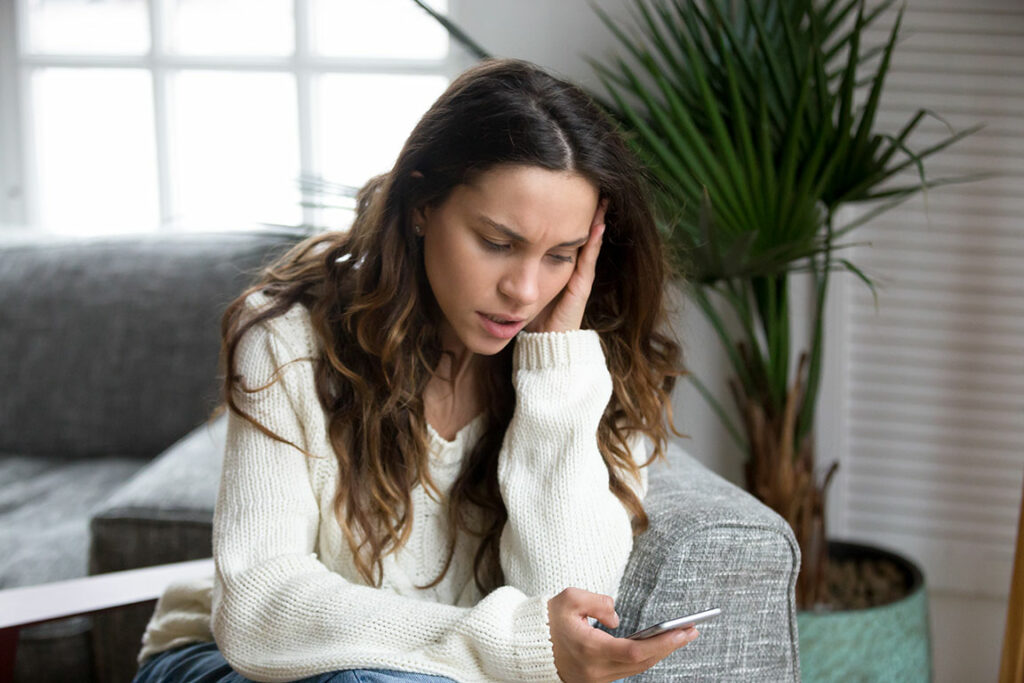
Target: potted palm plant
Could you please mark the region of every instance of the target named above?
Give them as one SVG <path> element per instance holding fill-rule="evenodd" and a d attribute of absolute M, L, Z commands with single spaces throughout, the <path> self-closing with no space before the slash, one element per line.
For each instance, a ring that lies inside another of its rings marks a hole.
<path fill-rule="evenodd" d="M 793 528 L 804 557 L 797 587 L 801 634 L 801 658 L 806 678 L 814 679 L 818 627 L 812 612 L 847 608 L 828 592 L 829 555 L 848 557 L 864 550 L 825 539 L 825 500 L 835 463 L 820 471 L 814 447 L 813 425 L 821 377 L 828 279 L 836 270 L 852 273 L 874 291 L 874 282 L 842 254 L 852 230 L 919 192 L 964 178 L 929 179 L 924 161 L 978 129 L 954 132 L 923 150 L 911 151 L 908 139 L 929 112 L 919 110 L 891 135 L 877 130 L 876 117 L 904 12 L 900 11 L 883 43 L 867 48 L 864 33 L 893 3 L 885 0 L 868 8 L 863 0 L 674 0 L 632 0 L 634 26 L 625 28 L 594 6 L 624 52 L 622 56 L 590 60 L 607 91 L 606 108 L 618 119 L 651 172 L 663 229 L 690 295 L 713 327 L 728 357 L 732 379 L 728 387 L 740 421 L 736 424 L 720 399 L 694 372 L 687 377 L 720 417 L 732 439 L 746 454 L 746 488 L 787 520 Z M 915 596 L 903 605 L 924 632 L 919 657 L 910 656 L 902 640 L 890 645 L 907 670 L 931 670 L 922 574 L 903 558 L 876 551 L 878 566 L 900 565 L 893 575 L 907 587 L 916 582 Z M 794 340 L 790 290 L 795 273 L 812 279 L 814 302 L 809 340 Z M 831 621 L 819 656 L 833 658 L 838 633 L 861 639 L 865 631 Z M 894 666 L 875 652 L 868 659 L 867 666 Z M 869 632 L 885 632 L 874 615 L 866 618 Z M 795 363 L 791 360 L 794 343 L 804 344 Z M 864 207 L 857 212 L 839 212 L 845 206 Z"/>

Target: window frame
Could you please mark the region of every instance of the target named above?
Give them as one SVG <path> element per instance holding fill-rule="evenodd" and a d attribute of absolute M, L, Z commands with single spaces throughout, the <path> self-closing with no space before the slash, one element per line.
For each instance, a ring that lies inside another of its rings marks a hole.
<path fill-rule="evenodd" d="M 247 71 L 290 74 L 295 78 L 297 102 L 300 172 L 303 178 L 319 176 L 321 167 L 315 141 L 321 134 L 316 128 L 314 80 L 320 75 L 332 73 L 361 74 L 440 75 L 450 80 L 471 62 L 453 39 L 445 57 L 440 59 L 354 58 L 315 55 L 312 50 L 311 0 L 292 0 L 295 48 L 291 55 L 247 57 L 178 55 L 167 52 L 164 40 L 167 0 L 146 0 L 151 42 L 149 52 L 136 55 L 28 54 L 25 38 L 28 34 L 28 0 L 0 0 L 0 151 L 0 218 L 0 231 L 19 229 L 42 232 L 41 214 L 32 90 L 32 73 L 39 68 L 134 68 L 149 72 L 152 82 L 159 217 L 155 232 L 182 230 L 173 220 L 174 199 L 170 155 L 170 81 L 178 70 Z M 302 206 L 302 224 L 320 225 L 321 209 Z M 459 0 L 448 0 L 448 15 L 456 17 Z"/>

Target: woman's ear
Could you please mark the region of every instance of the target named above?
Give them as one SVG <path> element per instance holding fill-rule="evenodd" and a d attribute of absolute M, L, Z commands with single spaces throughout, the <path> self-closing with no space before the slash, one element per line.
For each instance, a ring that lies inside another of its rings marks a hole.
<path fill-rule="evenodd" d="M 421 235 L 428 218 L 429 210 L 428 206 L 421 206 L 413 209 L 411 218 L 416 234 Z"/>

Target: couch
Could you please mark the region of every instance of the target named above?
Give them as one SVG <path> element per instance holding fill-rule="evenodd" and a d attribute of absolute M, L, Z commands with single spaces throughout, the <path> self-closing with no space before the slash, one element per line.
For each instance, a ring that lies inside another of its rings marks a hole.
<path fill-rule="evenodd" d="M 218 316 L 265 262 L 291 245 L 300 235 L 283 231 L 92 238 L 0 237 L 0 523 L 0 589 L 210 556 L 212 516 L 225 434 L 225 420 L 209 418 L 217 402 Z M 678 615 L 713 606 L 721 607 L 724 615 L 702 626 L 702 638 L 632 680 L 799 681 L 794 587 L 800 556 L 791 531 L 781 519 L 742 490 L 715 475 L 673 443 L 668 462 L 654 467 L 646 505 L 652 524 L 637 540 L 619 591 L 617 635 Z M 22 629 L 14 680 L 35 683 L 55 681 L 120 682 L 131 680 L 142 633 L 154 605 L 149 603 Z"/>

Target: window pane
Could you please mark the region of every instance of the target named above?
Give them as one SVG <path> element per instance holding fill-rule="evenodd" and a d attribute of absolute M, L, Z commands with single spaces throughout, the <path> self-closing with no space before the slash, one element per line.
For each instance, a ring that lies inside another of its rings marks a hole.
<path fill-rule="evenodd" d="M 447 80 L 440 76 L 374 75 L 328 74 L 318 80 L 318 119 L 316 128 L 320 140 L 317 151 L 320 155 L 322 174 L 329 181 L 360 187 L 372 176 L 390 170 L 406 138 L 420 118 L 446 87 Z"/>
<path fill-rule="evenodd" d="M 36 70 L 32 78 L 33 101 L 39 180 L 40 215 L 43 229 L 61 232 L 128 232 L 154 230 L 159 220 L 151 83 L 149 74 L 140 70 L 116 69 L 51 69 Z"/>
<path fill-rule="evenodd" d="M 448 33 L 438 22 L 410 0 L 314 0 L 312 11 L 314 50 L 321 55 L 351 57 L 432 59 L 443 59 L 448 54 Z M 447 12 L 448 0 L 433 0 L 427 3 L 438 12 Z"/>
<path fill-rule="evenodd" d="M 185 54 L 222 55 L 287 55 L 294 51 L 294 24 L 292 0 L 262 0 L 256 3 L 249 0 L 168 0 L 167 12 L 168 22 L 168 43 L 170 51 Z"/>
<path fill-rule="evenodd" d="M 296 95 L 293 76 L 283 74 L 189 71 L 176 75 L 173 93 L 172 168 L 175 203 L 175 226 L 186 229 L 221 229 L 250 228 L 259 222 L 294 225 L 301 223 Z"/>
<path fill-rule="evenodd" d="M 31 0 L 26 3 L 29 32 L 28 51 L 37 53 L 142 54 L 150 49 L 150 40 L 146 0 Z"/>

